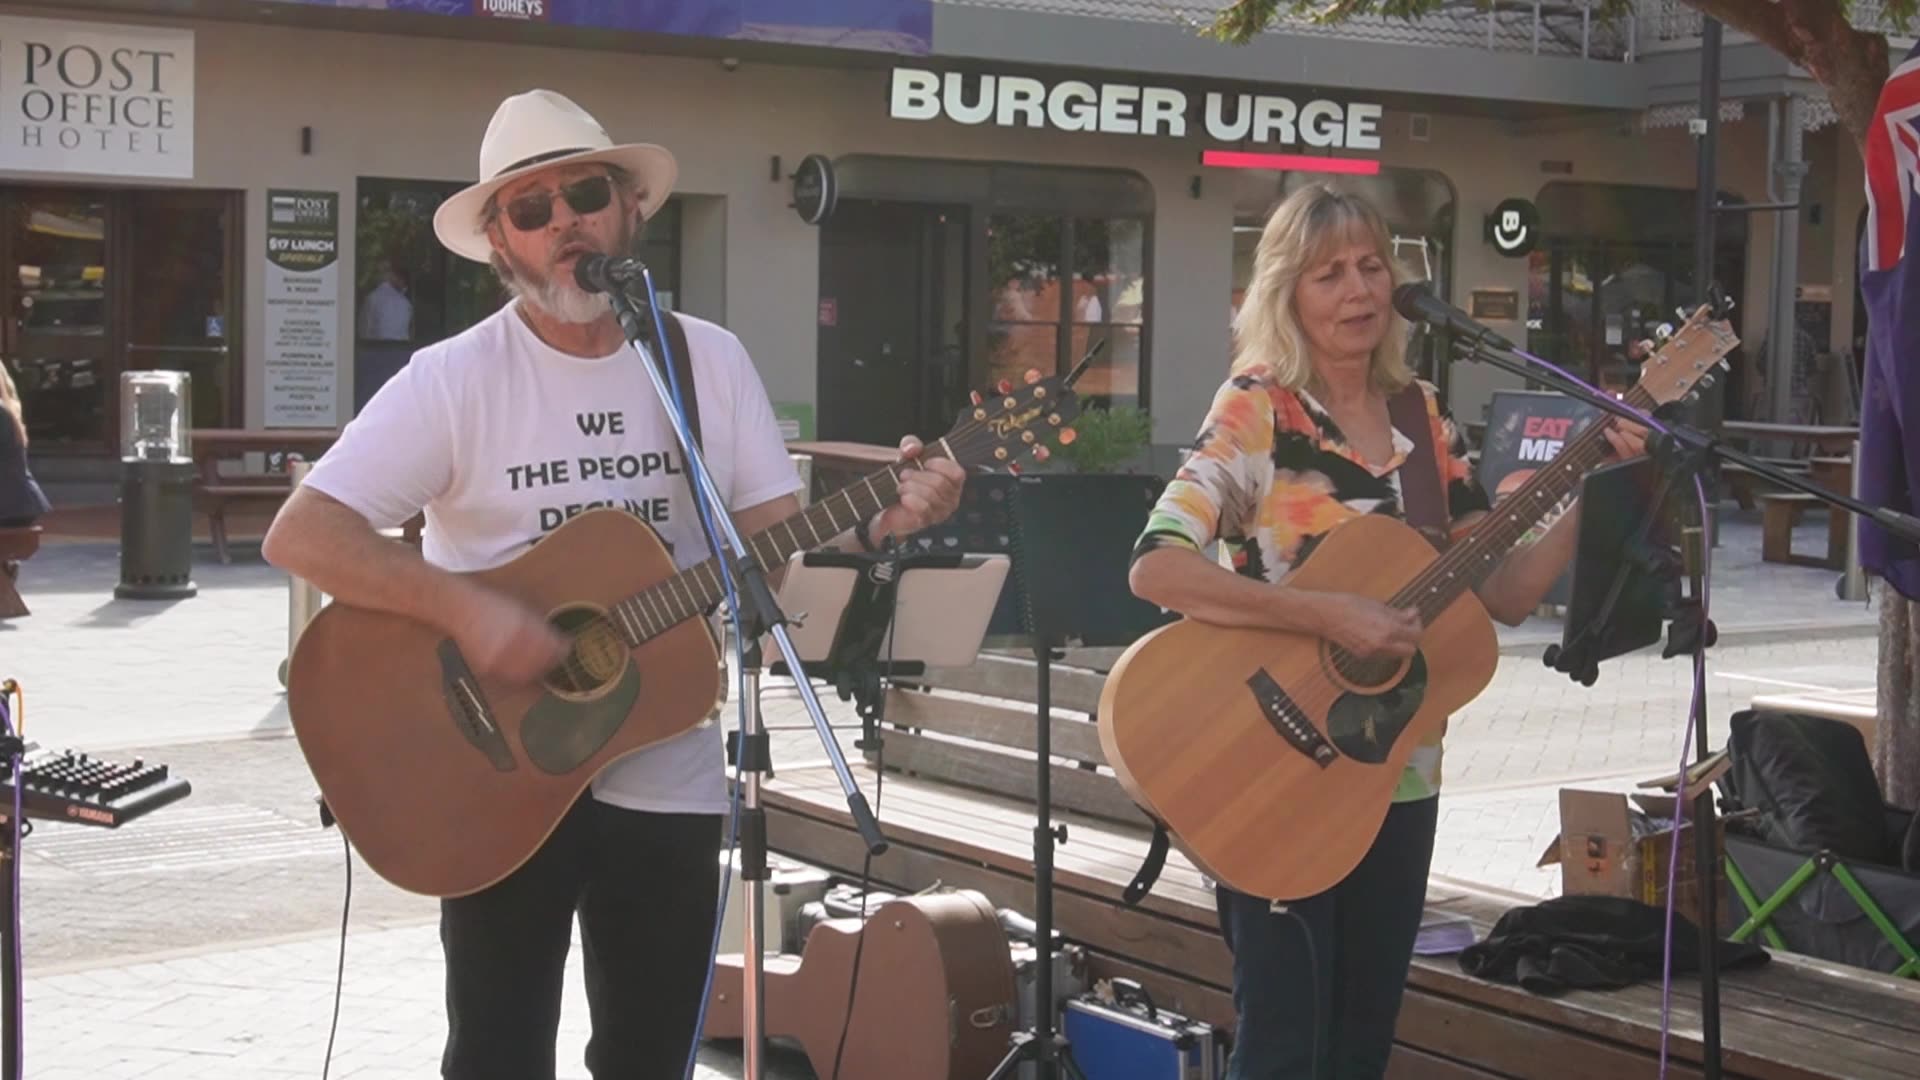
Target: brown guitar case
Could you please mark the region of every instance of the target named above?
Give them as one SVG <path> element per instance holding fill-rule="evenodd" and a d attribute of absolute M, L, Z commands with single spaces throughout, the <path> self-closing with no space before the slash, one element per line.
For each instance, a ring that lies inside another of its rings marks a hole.
<path fill-rule="evenodd" d="M 813 928 L 801 956 L 768 956 L 764 962 L 764 1030 L 767 1037 L 798 1040 L 819 1077 L 835 1076 L 835 1052 L 840 1051 L 839 1080 L 977 1080 L 988 1075 L 1011 1048 L 1017 993 L 1010 946 L 992 905 L 978 892 L 967 890 L 914 896 L 891 901 L 871 911 L 864 927 L 854 918 L 829 920 Z M 717 957 L 704 1034 L 709 1039 L 742 1038 L 743 958 L 737 953 Z M 848 1024 L 848 1004 L 857 951 L 860 965 Z"/>

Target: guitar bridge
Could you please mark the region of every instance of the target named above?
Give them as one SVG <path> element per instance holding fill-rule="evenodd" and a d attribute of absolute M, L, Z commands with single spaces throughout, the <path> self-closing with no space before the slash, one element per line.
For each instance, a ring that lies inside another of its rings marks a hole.
<path fill-rule="evenodd" d="M 450 716 L 468 742 L 485 755 L 498 771 L 513 771 L 515 764 L 510 750 L 472 672 L 460 655 L 456 643 L 445 639 L 438 650 L 443 676 L 443 694 Z"/>
<path fill-rule="evenodd" d="M 1263 667 L 1248 678 L 1248 684 L 1267 719 L 1276 732 L 1294 748 L 1324 769 L 1330 766 L 1339 756 L 1336 750 L 1292 701 L 1285 691 L 1273 679 Z"/>

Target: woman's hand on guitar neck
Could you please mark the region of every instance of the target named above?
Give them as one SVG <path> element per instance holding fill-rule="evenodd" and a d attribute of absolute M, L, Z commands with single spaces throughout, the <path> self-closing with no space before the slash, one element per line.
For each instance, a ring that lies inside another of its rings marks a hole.
<path fill-rule="evenodd" d="M 1331 640 L 1360 658 L 1384 657 L 1397 659 L 1412 656 L 1425 629 L 1416 611 L 1399 609 L 1357 594 L 1337 593 L 1321 593 L 1320 598 L 1323 612 L 1321 636 Z"/>
<path fill-rule="evenodd" d="M 1623 420 L 1617 420 L 1602 431 L 1603 435 L 1610 446 L 1616 461 L 1626 461 L 1635 459 L 1647 453 L 1648 430 L 1643 426 L 1627 423 Z"/>

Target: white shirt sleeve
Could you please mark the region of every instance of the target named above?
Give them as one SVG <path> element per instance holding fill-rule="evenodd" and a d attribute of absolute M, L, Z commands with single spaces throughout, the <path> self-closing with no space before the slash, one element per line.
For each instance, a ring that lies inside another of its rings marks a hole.
<path fill-rule="evenodd" d="M 734 410 L 731 422 L 733 469 L 731 489 L 727 494 L 729 508 L 738 511 L 801 490 L 798 473 L 781 435 L 767 393 L 747 350 L 734 338 L 735 355 L 732 364 Z"/>
<path fill-rule="evenodd" d="M 345 427 L 339 439 L 316 463 L 304 481 L 364 516 L 375 529 L 401 526 L 452 484 L 454 456 L 451 406 L 439 391 L 438 381 L 417 356 L 391 377 Z"/>

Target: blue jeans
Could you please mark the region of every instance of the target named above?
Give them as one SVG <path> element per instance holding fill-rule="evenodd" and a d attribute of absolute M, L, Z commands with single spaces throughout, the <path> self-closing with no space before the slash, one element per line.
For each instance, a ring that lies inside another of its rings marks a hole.
<path fill-rule="evenodd" d="M 1385 1073 L 1423 905 L 1437 819 L 1438 797 L 1392 805 L 1372 847 L 1348 877 L 1324 893 L 1288 904 L 1278 913 L 1270 902 L 1218 887 L 1216 897 L 1223 935 L 1232 954 L 1236 1027 L 1227 1080 L 1377 1080 Z"/>

